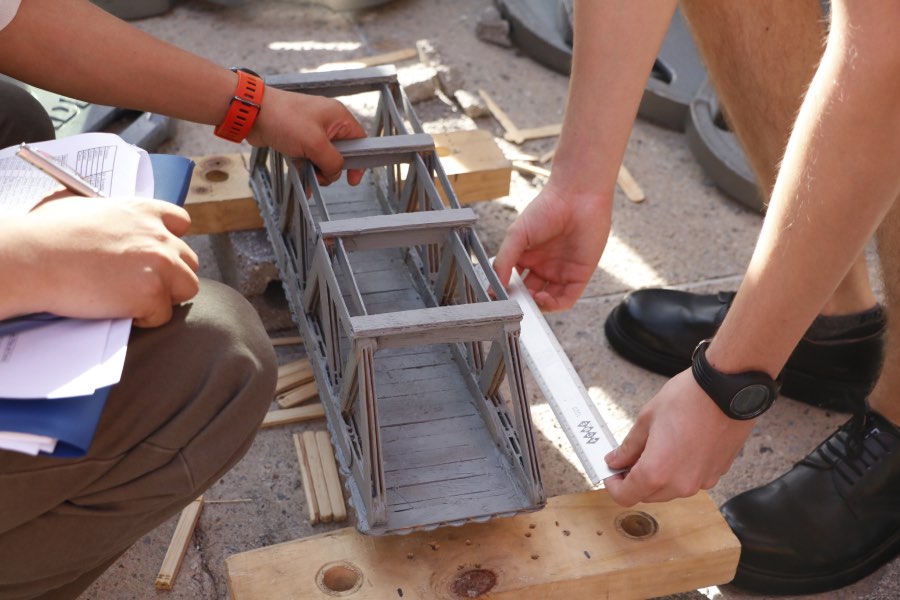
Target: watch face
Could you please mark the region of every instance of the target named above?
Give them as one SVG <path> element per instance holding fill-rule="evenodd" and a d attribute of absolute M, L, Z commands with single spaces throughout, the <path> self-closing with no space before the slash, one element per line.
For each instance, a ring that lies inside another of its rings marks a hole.
<path fill-rule="evenodd" d="M 737 393 L 732 400 L 730 408 L 737 416 L 746 418 L 754 416 L 761 413 L 767 408 L 770 401 L 770 391 L 768 387 L 760 384 L 754 384 L 744 388 Z"/>

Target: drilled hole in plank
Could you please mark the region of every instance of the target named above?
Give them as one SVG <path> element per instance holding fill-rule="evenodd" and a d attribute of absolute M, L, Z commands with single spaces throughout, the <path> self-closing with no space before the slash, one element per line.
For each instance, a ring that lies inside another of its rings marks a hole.
<path fill-rule="evenodd" d="M 631 511 L 620 514 L 617 518 L 615 523 L 617 530 L 627 537 L 634 539 L 646 539 L 656 534 L 659 528 L 657 521 L 650 514 L 640 511 Z"/>
<path fill-rule="evenodd" d="M 322 567 L 317 575 L 316 582 L 320 590 L 330 595 L 337 596 L 345 596 L 354 593 L 361 587 L 363 579 L 362 574 L 356 566 L 346 562 L 329 563 Z"/>

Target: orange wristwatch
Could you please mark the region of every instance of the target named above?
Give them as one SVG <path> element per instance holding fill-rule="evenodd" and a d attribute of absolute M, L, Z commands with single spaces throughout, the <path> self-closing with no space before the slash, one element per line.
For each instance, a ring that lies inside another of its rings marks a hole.
<path fill-rule="evenodd" d="M 214 132 L 216 136 L 238 143 L 244 140 L 249 133 L 259 112 L 265 89 L 265 85 L 262 78 L 254 72 L 245 68 L 230 68 L 239 75 L 238 84 L 227 113 L 221 124 L 216 127 Z"/>

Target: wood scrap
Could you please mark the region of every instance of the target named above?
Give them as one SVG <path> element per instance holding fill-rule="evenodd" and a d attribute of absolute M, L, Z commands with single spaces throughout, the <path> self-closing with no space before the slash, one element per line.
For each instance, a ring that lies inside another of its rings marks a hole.
<path fill-rule="evenodd" d="M 646 199 L 643 191 L 637 182 L 628 170 L 623 163 L 618 170 L 617 183 L 622 191 L 630 201 L 637 203 L 643 202 Z"/>
<path fill-rule="evenodd" d="M 553 160 L 558 147 L 556 144 L 552 149 L 541 155 L 538 160 L 541 164 L 545 164 Z"/>
<path fill-rule="evenodd" d="M 287 409 L 271 410 L 267 413 L 260 427 L 265 428 L 308 421 L 323 418 L 325 415 L 323 407 L 321 403 L 306 405 Z"/>
<path fill-rule="evenodd" d="M 548 137 L 556 137 L 560 135 L 562 130 L 562 123 L 555 123 L 547 125 L 524 129 L 519 129 L 517 133 L 517 139 L 522 140 L 514 143 L 523 143 L 530 140 L 547 138 Z M 503 136 L 510 141 L 516 141 L 505 137 L 507 136 Z"/>
<path fill-rule="evenodd" d="M 171 541 L 164 558 L 155 582 L 155 588 L 163 590 L 171 590 L 188 548 L 193 532 L 198 521 L 203 504 L 203 497 L 200 496 L 183 509 L 178 521 Z"/>
<path fill-rule="evenodd" d="M 556 136 L 560 135 L 562 127 L 561 123 L 547 125 L 531 128 L 522 129 L 516 126 L 511 119 L 500 107 L 487 92 L 483 90 L 479 90 L 479 94 L 490 112 L 501 125 L 504 129 L 504 139 L 513 143 L 520 144 L 530 140 Z"/>
<path fill-rule="evenodd" d="M 290 345 L 303 345 L 304 342 L 302 336 L 286 336 L 288 337 L 271 338 L 272 345 L 276 347 Z"/>
<path fill-rule="evenodd" d="M 279 366 L 278 369 L 278 377 L 280 378 L 300 372 L 311 372 L 312 368 L 310 361 L 306 358 L 302 358 Z"/>
<path fill-rule="evenodd" d="M 307 457 L 302 439 L 300 435 L 296 433 L 292 435 L 294 443 L 297 457 L 301 474 L 301 483 L 303 488 L 308 510 L 310 523 L 316 525 L 319 521 L 319 515 L 318 502 L 314 490 Z"/>
<path fill-rule="evenodd" d="M 320 521 L 325 523 L 333 521 L 333 512 L 325 477 L 315 431 L 304 431 L 302 435 L 303 447 L 318 507 L 318 516 Z"/>
<path fill-rule="evenodd" d="M 395 63 L 417 58 L 419 54 L 417 48 L 405 48 L 397 50 L 375 55 L 361 57 L 348 60 L 323 64 L 316 68 L 317 71 L 324 71 L 364 67 L 369 67 Z"/>
<path fill-rule="evenodd" d="M 295 364 L 290 366 L 291 370 L 282 371 L 283 367 L 279 367 L 278 379 L 276 385 L 275 394 L 279 395 L 289 390 L 313 381 L 314 375 L 311 363 L 307 359 L 303 359 L 296 362 L 304 364 Z"/>
<path fill-rule="evenodd" d="M 279 394 L 275 397 L 277 404 L 283 409 L 292 408 L 309 401 L 318 397 L 318 390 L 315 380 L 309 382 Z"/>
<path fill-rule="evenodd" d="M 513 168 L 519 172 L 534 175 L 546 177 L 550 177 L 550 170 L 543 167 L 540 167 L 527 162 L 513 160 Z"/>
<path fill-rule="evenodd" d="M 478 93 L 495 119 L 500 123 L 504 130 L 506 139 L 518 133 L 518 128 L 508 116 L 485 90 L 479 89 Z M 517 143 L 514 139 L 508 140 Z"/>
<path fill-rule="evenodd" d="M 343 489 L 337 466 L 329 433 L 323 430 L 319 430 L 314 433 L 319 452 L 319 456 L 325 477 L 325 481 L 334 521 L 338 522 L 346 520 L 347 512 L 343 494 Z"/>
<path fill-rule="evenodd" d="M 628 169 L 622 163 L 617 174 L 617 184 L 629 200 L 636 203 L 643 202 L 646 198 L 643 191 Z M 555 147 L 540 157 L 539 162 L 543 164 L 552 160 L 556 153 L 557 147 Z"/>

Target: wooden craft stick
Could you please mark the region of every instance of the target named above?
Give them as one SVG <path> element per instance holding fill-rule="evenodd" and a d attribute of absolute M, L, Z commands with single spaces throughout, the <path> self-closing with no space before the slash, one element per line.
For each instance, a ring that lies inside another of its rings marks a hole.
<path fill-rule="evenodd" d="M 203 505 L 203 497 L 200 496 L 183 509 L 178 521 L 171 541 L 164 558 L 155 582 L 155 588 L 163 590 L 171 590 L 184 558 Z"/>
<path fill-rule="evenodd" d="M 286 409 L 269 411 L 266 415 L 260 427 L 265 428 L 282 425 L 295 423 L 324 418 L 324 410 L 321 403 L 313 404 Z"/>
<path fill-rule="evenodd" d="M 278 366 L 278 377 L 282 377 L 288 375 L 298 372 L 312 372 L 312 367 L 310 362 L 306 357 L 298 360 Z"/>
<path fill-rule="evenodd" d="M 315 433 L 321 463 L 323 470 L 334 521 L 344 521 L 347 517 L 347 512 L 344 500 L 342 485 L 335 460 L 329 432 L 320 430 Z"/>
<path fill-rule="evenodd" d="M 522 173 L 524 173 L 546 177 L 550 177 L 550 170 L 533 164 L 521 161 L 513 161 L 513 168 Z"/>
<path fill-rule="evenodd" d="M 545 164 L 553 160 L 558 146 L 555 145 L 552 149 L 540 156 L 538 162 Z"/>
<path fill-rule="evenodd" d="M 315 431 L 304 431 L 302 435 L 303 445 L 307 460 L 310 475 L 315 493 L 319 514 L 319 518 L 321 522 L 331 522 L 333 519 L 333 512 L 326 482 L 319 449 L 317 444 Z"/>
<path fill-rule="evenodd" d="M 297 345 L 301 345 L 304 343 L 302 337 L 298 336 L 287 336 L 289 337 L 270 338 L 273 346 Z"/>
<path fill-rule="evenodd" d="M 524 129 L 518 129 L 516 132 L 517 139 L 522 140 L 515 143 L 522 143 L 525 141 L 536 139 L 559 136 L 562 129 L 562 124 L 559 123 Z M 515 141 L 510 139 L 509 141 Z"/>
<path fill-rule="evenodd" d="M 276 385 L 275 394 L 277 395 L 304 384 L 308 383 L 314 379 L 311 365 L 306 369 L 300 370 L 289 373 L 283 376 L 279 375 Z"/>
<path fill-rule="evenodd" d="M 293 439 L 301 474 L 301 481 L 305 496 L 309 513 L 310 524 L 316 524 L 319 522 L 319 513 L 317 500 L 314 491 L 307 458 L 301 438 L 299 434 L 293 433 Z"/>
<path fill-rule="evenodd" d="M 312 381 L 277 395 L 275 399 L 278 405 L 283 409 L 292 408 L 318 397 L 318 389 L 315 381 Z"/>
<path fill-rule="evenodd" d="M 367 67 L 383 65 L 400 62 L 418 57 L 418 51 L 414 48 L 407 48 L 376 55 L 366 56 L 345 61 L 336 62 L 323 64 L 316 69 L 319 71 L 325 71 L 353 67 Z"/>
<path fill-rule="evenodd" d="M 488 109 L 494 117 L 501 125 L 505 131 L 504 138 L 512 142 L 521 144 L 524 141 L 519 134 L 519 130 L 508 116 L 490 96 L 486 91 L 479 89 L 478 92 Z"/>
<path fill-rule="evenodd" d="M 617 183 L 629 200 L 636 203 L 642 202 L 646 199 L 644 193 L 638 183 L 623 164 L 618 171 Z"/>

